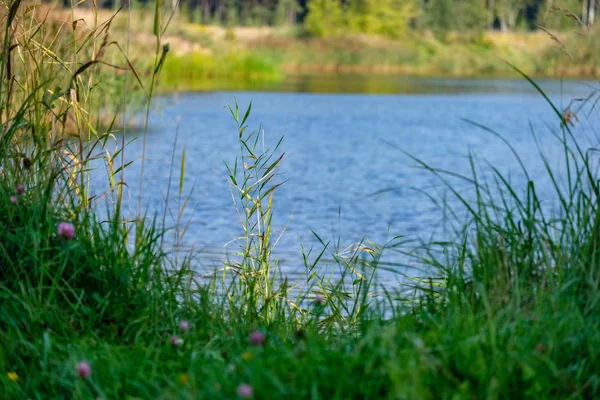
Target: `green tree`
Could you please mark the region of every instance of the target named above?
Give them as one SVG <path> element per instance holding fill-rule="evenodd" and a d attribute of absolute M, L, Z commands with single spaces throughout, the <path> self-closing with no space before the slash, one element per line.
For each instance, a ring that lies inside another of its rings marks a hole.
<path fill-rule="evenodd" d="M 339 0 L 311 0 L 307 2 L 307 7 L 308 13 L 305 20 L 305 27 L 308 32 L 319 37 L 330 36 L 338 34 L 342 32 L 345 24 L 344 11 L 342 4 Z"/>
<path fill-rule="evenodd" d="M 423 20 L 425 26 L 434 31 L 440 32 L 453 31 L 479 31 L 484 29 L 490 25 L 488 13 L 484 4 L 479 0 L 430 0 L 426 3 Z"/>
<path fill-rule="evenodd" d="M 415 18 L 418 12 L 418 7 L 415 0 L 351 0 L 347 12 L 347 19 L 348 25 L 351 31 L 372 34 L 381 34 L 389 36 L 398 37 L 408 29 L 411 21 Z"/>
<path fill-rule="evenodd" d="M 495 0 L 495 15 L 499 22 L 501 30 L 504 31 L 513 30 L 516 26 L 519 17 L 525 13 L 526 9 L 533 2 L 530 0 Z"/>
<path fill-rule="evenodd" d="M 585 2 L 581 0 L 546 0 L 542 13 L 542 17 L 539 24 L 545 27 L 558 30 L 567 30 L 580 28 L 582 24 L 585 24 L 584 18 L 586 18 L 586 11 L 584 7 Z"/>
<path fill-rule="evenodd" d="M 296 22 L 297 14 L 301 9 L 297 1 L 295 0 L 279 0 L 276 7 L 275 14 L 275 22 L 277 25 L 288 24 L 295 24 Z"/>
<path fill-rule="evenodd" d="M 223 22 L 228 26 L 237 26 L 240 22 L 240 9 L 239 0 L 225 0 L 224 20 Z"/>

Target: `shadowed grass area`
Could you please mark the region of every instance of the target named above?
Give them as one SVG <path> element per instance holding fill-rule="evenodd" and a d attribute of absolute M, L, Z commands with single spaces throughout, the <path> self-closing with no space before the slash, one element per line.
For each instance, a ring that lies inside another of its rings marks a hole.
<path fill-rule="evenodd" d="M 207 282 L 191 269 L 190 257 L 166 251 L 162 244 L 165 233 L 186 234 L 178 218 L 186 204 L 184 191 L 185 153 L 172 161 L 174 191 L 166 194 L 166 202 L 178 200 L 174 228 L 165 225 L 166 215 L 128 217 L 121 207 L 127 164 L 119 163 L 125 144 L 110 153 L 111 133 L 78 135 L 73 142 L 56 135 L 56 110 L 42 101 L 50 93 L 70 93 L 56 97 L 68 110 L 92 117 L 100 109 L 77 101 L 95 88 L 92 68 L 72 75 L 88 61 L 84 58 L 44 76 L 55 79 L 45 85 L 23 85 L 27 63 L 12 64 L 11 74 L 1 74 L 0 103 L 3 125 L 0 141 L 0 392 L 5 399 L 93 398 L 188 399 L 197 398 L 320 399 L 435 399 L 596 398 L 600 391 L 600 301 L 598 178 L 596 150 L 584 147 L 571 129 L 573 115 L 556 109 L 555 139 L 563 145 L 565 169 L 555 170 L 540 149 L 539 153 L 556 188 L 552 199 L 542 198 L 525 170 L 518 185 L 492 166 L 472 162 L 472 174 L 468 177 L 437 169 L 414 156 L 406 156 L 439 178 L 462 207 L 449 210 L 454 237 L 414 248 L 402 236 L 380 245 L 365 240 L 343 250 L 318 237 L 323 247 L 304 250 L 297 258 L 305 273 L 297 282 L 286 281 L 270 253 L 277 238 L 271 234 L 272 205 L 283 182 L 277 172 L 286 143 L 264 148 L 262 132 L 249 128 L 251 109 L 230 108 L 239 141 L 239 155 L 224 166 L 244 234 L 235 240 L 240 252 L 221 266 Z M 429 278 L 406 278 L 404 286 L 394 289 L 377 283 L 380 256 L 387 251 L 402 251 L 429 274 Z M 155 60 L 143 83 L 148 108 L 164 62 L 162 13 L 155 10 Z M 110 172 L 105 197 L 89 193 L 90 160 L 102 158 Z M 2 71 L 6 71 L 9 51 L 33 42 L 8 34 L 3 43 Z M 597 92 L 586 101 L 588 115 L 587 136 L 596 138 Z M 24 6 L 15 3 L 7 17 L 5 34 L 22 21 Z M 65 59 L 75 56 L 80 45 L 100 46 L 103 38 L 61 46 Z M 75 120 L 79 132 L 89 133 L 90 125 L 84 117 Z M 521 162 L 515 151 L 515 166 Z"/>

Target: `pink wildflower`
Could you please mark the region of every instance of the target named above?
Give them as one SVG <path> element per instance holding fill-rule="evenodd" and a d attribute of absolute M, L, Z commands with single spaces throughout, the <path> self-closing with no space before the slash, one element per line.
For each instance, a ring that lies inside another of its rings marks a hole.
<path fill-rule="evenodd" d="M 25 186 L 21 184 L 18 184 L 16 187 L 16 193 L 20 195 L 22 195 L 25 191 Z"/>
<path fill-rule="evenodd" d="M 187 332 L 190 328 L 190 323 L 187 321 L 185 320 L 183 320 L 179 322 L 179 329 L 183 332 Z"/>
<path fill-rule="evenodd" d="M 57 229 L 58 236 L 64 238 L 68 240 L 70 240 L 74 239 L 75 235 L 75 228 L 73 224 L 66 222 L 62 222 L 58 224 Z"/>
<path fill-rule="evenodd" d="M 172 336 L 170 340 L 170 341 L 173 346 L 180 346 L 184 343 L 183 339 L 179 338 L 176 336 Z"/>
<path fill-rule="evenodd" d="M 17 196 L 13 195 L 14 196 L 10 196 L 10 200 L 13 204 L 17 204 L 18 203 L 18 199 Z"/>
<path fill-rule="evenodd" d="M 252 345 L 256 346 L 260 346 L 264 345 L 265 339 L 265 337 L 260 331 L 256 330 L 249 335 L 249 343 Z"/>
<path fill-rule="evenodd" d="M 91 375 L 91 367 L 88 362 L 82 361 L 77 364 L 77 375 L 81 378 L 89 378 Z"/>
<path fill-rule="evenodd" d="M 243 383 L 239 385 L 237 389 L 237 393 L 240 398 L 249 398 L 253 397 L 254 390 L 252 386 L 248 384 L 244 383 Z"/>

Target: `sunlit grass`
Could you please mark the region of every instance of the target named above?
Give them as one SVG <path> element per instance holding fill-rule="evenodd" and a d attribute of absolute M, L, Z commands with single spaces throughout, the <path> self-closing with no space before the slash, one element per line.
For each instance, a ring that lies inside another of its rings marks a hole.
<path fill-rule="evenodd" d="M 184 55 L 174 55 L 167 60 L 163 69 L 160 84 L 161 90 L 186 90 L 201 89 L 212 82 L 223 80 L 229 80 L 245 82 L 254 82 L 258 81 L 277 82 L 283 78 L 283 74 L 278 63 L 271 60 L 268 57 L 246 52 L 236 52 L 230 51 L 222 55 L 215 55 L 211 53 L 192 53 Z"/>

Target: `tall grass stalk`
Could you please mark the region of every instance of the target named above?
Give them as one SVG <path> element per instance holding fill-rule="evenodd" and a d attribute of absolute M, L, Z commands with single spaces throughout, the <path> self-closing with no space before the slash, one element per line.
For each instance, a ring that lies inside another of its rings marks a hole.
<path fill-rule="evenodd" d="M 251 111 L 251 102 L 242 117 L 236 101 L 235 108 L 228 108 L 237 125 L 240 150 L 240 158 L 235 160 L 233 167 L 226 164 L 230 184 L 233 189 L 232 198 L 236 207 L 243 231 L 240 246 L 241 261 L 225 266 L 237 272 L 244 287 L 242 291 L 244 298 L 241 303 L 247 305 L 246 311 L 252 314 L 258 311 L 265 320 L 270 321 L 274 315 L 276 305 L 276 295 L 274 291 L 275 277 L 273 273 L 276 267 L 271 260 L 271 252 L 276 242 L 271 242 L 272 206 L 274 191 L 282 183 L 275 183 L 276 171 L 285 154 L 276 155 L 283 138 L 276 145 L 273 150 L 265 148 L 264 134 L 261 130 L 246 132 L 246 123 Z"/>
<path fill-rule="evenodd" d="M 162 44 L 162 38 L 172 19 L 178 7 L 178 1 L 174 2 L 172 11 L 168 14 L 166 23 L 163 26 L 163 17 L 162 0 L 156 0 L 154 14 L 153 33 L 156 39 L 155 55 L 151 77 L 146 100 L 146 109 L 144 127 L 142 154 L 141 162 L 140 183 L 138 210 L 138 219 L 142 214 L 143 193 L 144 179 L 144 169 L 146 158 L 146 150 L 148 127 L 150 115 L 150 110 L 153 98 L 156 83 L 169 51 L 169 43 Z"/>

